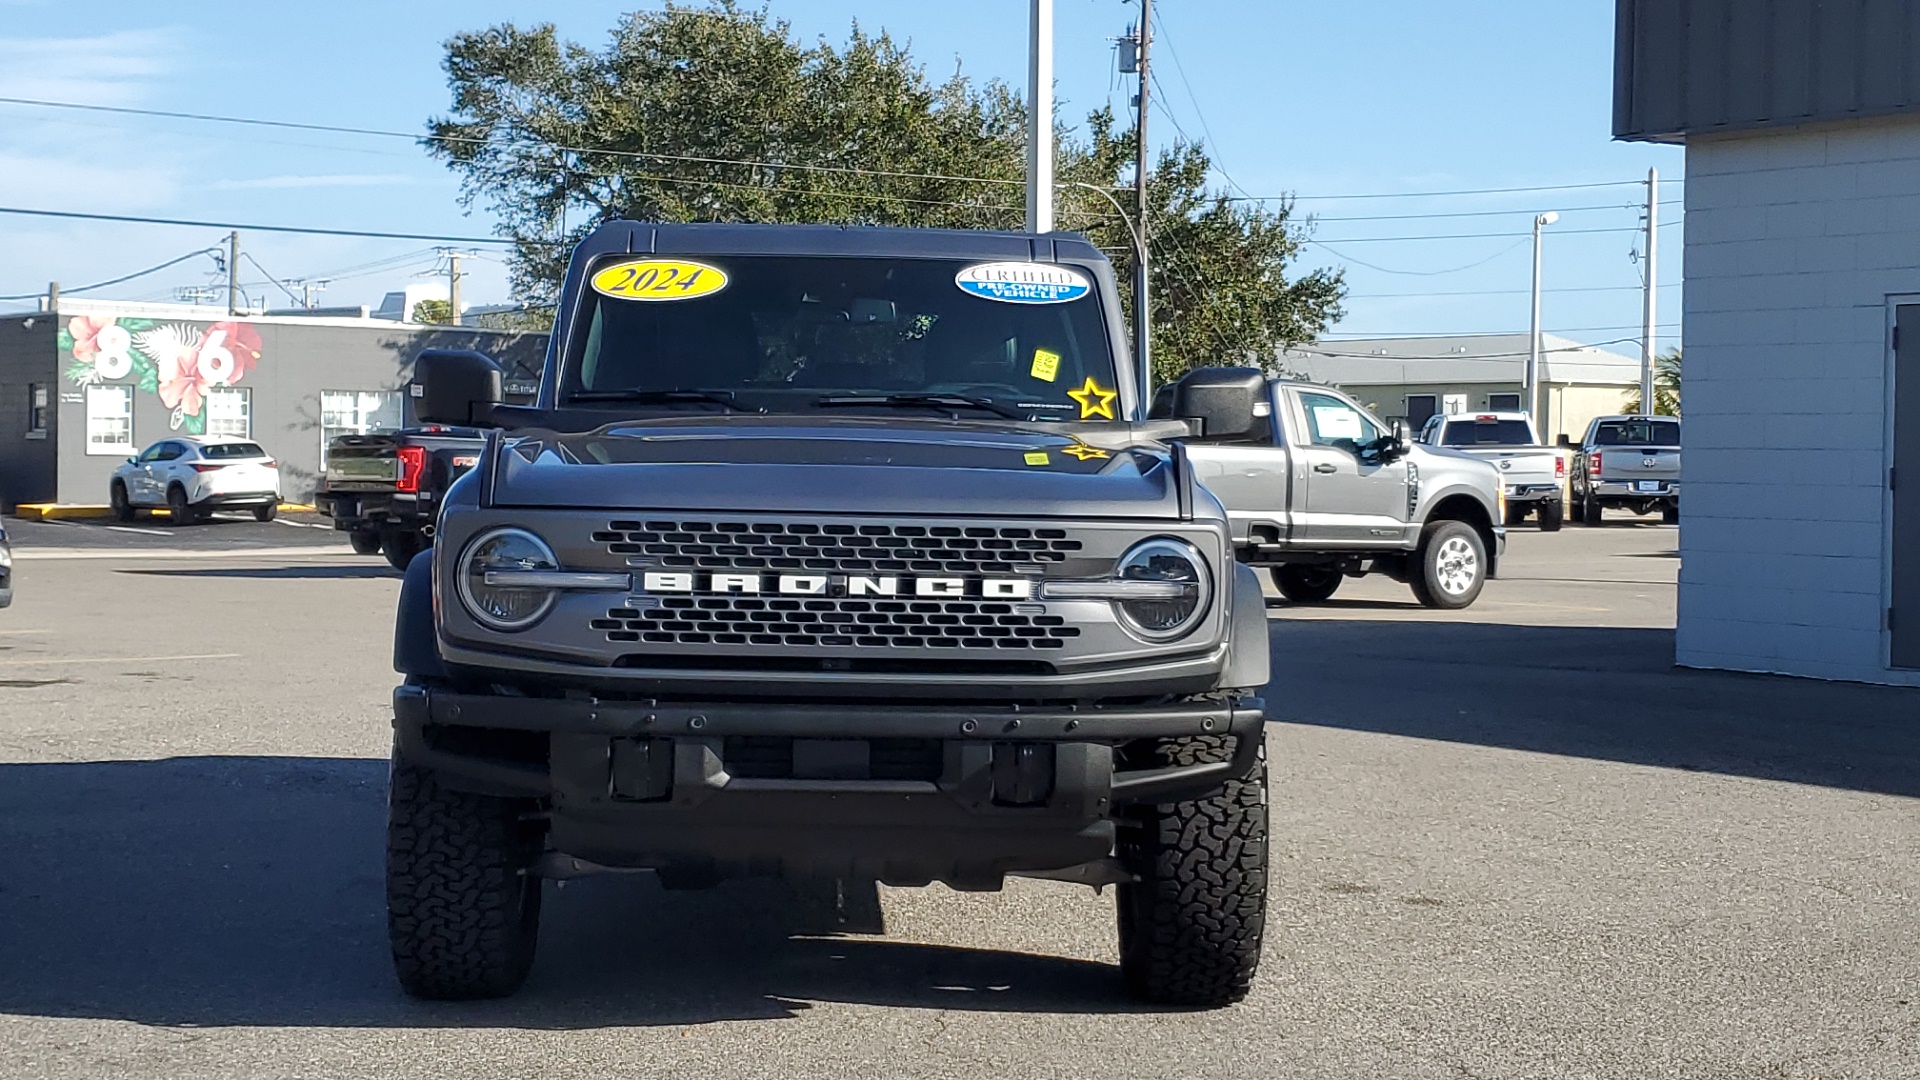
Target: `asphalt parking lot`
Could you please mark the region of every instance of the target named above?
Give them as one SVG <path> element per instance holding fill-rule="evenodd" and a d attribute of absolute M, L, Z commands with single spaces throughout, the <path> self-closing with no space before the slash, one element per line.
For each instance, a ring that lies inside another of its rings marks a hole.
<path fill-rule="evenodd" d="M 8 523 L 20 555 L 16 606 L 0 613 L 0 1077 L 986 1077 L 1913 1077 L 1920 1068 L 1919 798 L 1920 693 L 1671 669 L 1676 530 L 1623 520 L 1605 529 L 1516 530 L 1504 574 L 1469 611 L 1440 616 L 1416 607 L 1404 586 L 1368 578 L 1310 610 L 1272 601 L 1273 877 L 1266 962 L 1246 1004 L 1206 1014 L 1142 1009 L 1124 998 L 1114 963 L 1112 897 L 1057 883 L 1015 882 L 1001 895 L 888 890 L 885 937 L 798 937 L 792 902 L 761 884 L 668 895 L 641 877 L 587 879 L 549 893 L 541 955 L 525 992 L 511 1001 L 462 1006 L 415 1004 L 393 986 L 386 958 L 380 876 L 394 573 L 319 528 L 246 522 L 125 534 L 102 526 Z"/>

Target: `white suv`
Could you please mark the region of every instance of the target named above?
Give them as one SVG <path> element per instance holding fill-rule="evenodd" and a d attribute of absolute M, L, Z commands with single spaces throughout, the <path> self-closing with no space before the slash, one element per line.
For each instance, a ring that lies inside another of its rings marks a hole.
<path fill-rule="evenodd" d="M 203 520 L 216 509 L 250 510 L 258 522 L 273 520 L 280 500 L 280 477 L 276 461 L 254 442 L 234 438 L 181 436 L 157 442 L 115 470 L 110 483 L 110 500 L 115 516 L 122 521 L 132 521 L 138 509 L 166 507 L 176 526 Z"/>

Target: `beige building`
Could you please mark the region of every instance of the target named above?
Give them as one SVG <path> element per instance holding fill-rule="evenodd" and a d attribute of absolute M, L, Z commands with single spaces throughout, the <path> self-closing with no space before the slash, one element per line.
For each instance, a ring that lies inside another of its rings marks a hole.
<path fill-rule="evenodd" d="M 1521 410 L 1529 345 L 1527 333 L 1496 334 L 1364 339 L 1321 342 L 1286 351 L 1277 359 L 1283 368 L 1314 381 L 1334 385 L 1362 401 L 1384 420 L 1404 419 L 1416 431 L 1432 414 Z M 1543 335 L 1542 376 L 1545 404 L 1541 438 L 1550 443 L 1561 433 L 1578 438 L 1594 416 L 1618 413 L 1639 388 L 1639 360 L 1552 335 Z"/>

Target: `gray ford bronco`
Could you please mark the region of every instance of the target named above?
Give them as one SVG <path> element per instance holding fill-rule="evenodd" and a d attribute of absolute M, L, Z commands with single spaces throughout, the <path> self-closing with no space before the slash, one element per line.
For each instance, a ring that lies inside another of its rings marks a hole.
<path fill-rule="evenodd" d="M 1147 421 L 1129 364 L 1110 264 L 1079 236 L 861 228 L 617 223 L 601 226 L 573 254 L 535 403 L 503 405 L 501 368 L 477 352 L 426 352 L 410 386 L 420 421 L 484 429 L 480 462 L 448 491 L 434 547 L 409 564 L 399 605 L 387 872 L 391 949 L 401 985 L 422 998 L 479 998 L 513 993 L 533 960 L 543 879 L 639 868 L 674 890 L 755 874 L 816 883 L 999 889 L 1008 875 L 1116 886 L 1122 976 L 1134 994 L 1154 1002 L 1217 1007 L 1245 995 L 1259 960 L 1268 866 L 1262 687 L 1268 680 L 1268 624 L 1256 573 L 1235 562 L 1227 516 L 1185 459 L 1188 442 L 1249 437 L 1264 386 L 1257 371 L 1206 368 L 1178 385 L 1169 420 Z"/>

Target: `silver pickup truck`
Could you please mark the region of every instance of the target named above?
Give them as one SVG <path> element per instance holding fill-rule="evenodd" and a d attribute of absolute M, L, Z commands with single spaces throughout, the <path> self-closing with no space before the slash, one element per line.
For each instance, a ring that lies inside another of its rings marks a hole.
<path fill-rule="evenodd" d="M 1530 416 L 1523 412 L 1490 412 L 1473 414 L 1437 415 L 1431 418 L 1416 437 L 1419 443 L 1455 450 L 1488 461 L 1500 470 L 1507 500 L 1506 526 L 1519 524 L 1531 515 L 1537 515 L 1540 531 L 1557 531 L 1562 527 L 1565 511 L 1566 452 L 1540 443 Z"/>
<path fill-rule="evenodd" d="M 1665 524 L 1678 524 L 1681 462 L 1681 422 L 1674 416 L 1601 416 L 1592 421 L 1578 446 L 1566 444 L 1575 451 L 1570 492 L 1581 523 L 1599 526 L 1605 507 L 1627 508 L 1644 515 L 1658 508 Z"/>
<path fill-rule="evenodd" d="M 1457 451 L 1413 443 L 1398 423 L 1390 429 L 1350 397 L 1331 387 L 1285 379 L 1268 380 L 1262 404 L 1271 421 L 1252 439 L 1234 442 L 1207 440 L 1184 446 L 1198 478 L 1226 507 L 1239 561 L 1269 568 L 1276 585 L 1289 600 L 1308 603 L 1328 600 L 1344 578 L 1379 572 L 1409 585 L 1423 606 L 1451 609 L 1470 606 L 1494 572 L 1505 545 L 1506 495 L 1496 467 Z"/>

